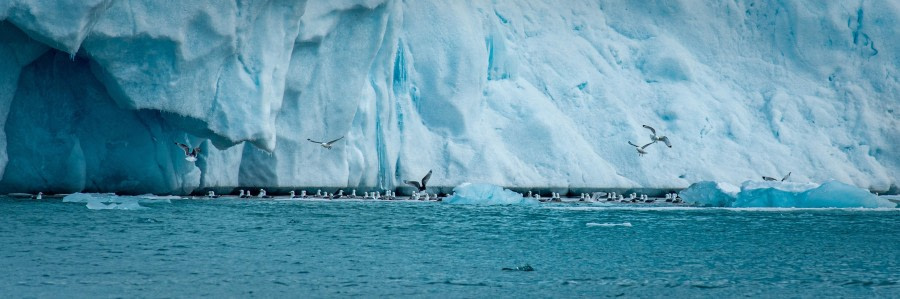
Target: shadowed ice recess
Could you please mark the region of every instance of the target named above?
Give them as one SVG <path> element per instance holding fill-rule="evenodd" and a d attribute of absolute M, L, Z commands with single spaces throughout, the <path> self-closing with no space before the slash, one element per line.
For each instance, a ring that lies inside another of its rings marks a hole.
<path fill-rule="evenodd" d="M 897 193 L 900 95 L 900 6 L 894 1 L 604 1 L 485 1 L 314 0 L 283 3 L 276 1 L 58 1 L 0 0 L 0 193 L 38 193 L 197 194 L 212 190 L 222 194 L 249 187 L 282 190 L 309 188 L 394 190 L 432 170 L 431 186 L 454 187 L 466 182 L 484 182 L 517 190 L 540 189 L 572 194 L 588 188 L 680 190 L 702 180 L 738 185 L 749 179 L 793 173 L 792 181 L 825 182 L 831 180 L 879 192 Z M 658 144 L 644 148 L 641 157 L 628 142 L 646 143 L 649 133 L 642 125 L 651 126 L 667 137 L 671 148 Z M 197 151 L 196 161 L 188 161 L 175 141 Z M 342 138 L 329 149 L 306 140 L 331 140 Z M 758 205 L 736 198 L 735 204 Z"/>

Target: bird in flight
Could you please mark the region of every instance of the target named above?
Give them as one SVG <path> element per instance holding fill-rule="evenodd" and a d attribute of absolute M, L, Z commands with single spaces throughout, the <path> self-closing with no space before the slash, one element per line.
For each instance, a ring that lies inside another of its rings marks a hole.
<path fill-rule="evenodd" d="M 331 141 L 325 142 L 315 141 L 308 138 L 307 140 L 311 142 L 316 143 L 327 149 L 331 150 L 333 143 L 334 143 L 342 139 L 344 137 L 342 136 L 339 138 L 335 139 Z"/>
<path fill-rule="evenodd" d="M 647 153 L 644 149 L 650 145 L 654 143 L 655 142 L 651 142 L 642 146 L 639 146 L 635 144 L 630 141 L 628 141 L 629 144 L 635 147 L 640 156 L 642 156 Z"/>
<path fill-rule="evenodd" d="M 432 170 L 428 170 L 430 171 L 422 178 L 421 183 L 417 181 L 411 181 L 407 180 L 403 182 L 410 185 L 411 185 L 417 188 L 419 190 L 417 191 L 422 191 L 426 190 L 426 185 L 432 174 Z"/>
<path fill-rule="evenodd" d="M 654 128 L 647 125 L 643 125 L 643 127 L 649 129 L 651 132 L 651 137 L 652 143 L 654 143 L 658 141 L 663 141 L 666 145 L 667 147 L 671 148 L 672 146 L 669 140 L 666 136 L 657 136 L 656 132 Z"/>
<path fill-rule="evenodd" d="M 196 147 L 192 149 L 188 146 L 184 144 L 176 142 L 173 143 L 177 144 L 180 148 L 182 148 L 185 154 L 185 160 L 192 162 L 196 161 L 197 157 L 200 152 L 201 151 L 199 147 Z"/>

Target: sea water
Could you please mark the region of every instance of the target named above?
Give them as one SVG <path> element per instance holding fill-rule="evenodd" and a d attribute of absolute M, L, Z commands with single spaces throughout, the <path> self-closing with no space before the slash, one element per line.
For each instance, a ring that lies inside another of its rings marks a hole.
<path fill-rule="evenodd" d="M 520 297 L 895 297 L 900 297 L 900 209 L 740 209 L 680 207 L 640 204 L 545 204 L 522 206 L 472 206 L 431 202 L 242 200 L 238 199 L 140 201 L 139 208 L 91 209 L 83 202 L 0 198 L 0 294 L 6 297 Z M 535 271 L 503 271 L 528 265 Z"/>

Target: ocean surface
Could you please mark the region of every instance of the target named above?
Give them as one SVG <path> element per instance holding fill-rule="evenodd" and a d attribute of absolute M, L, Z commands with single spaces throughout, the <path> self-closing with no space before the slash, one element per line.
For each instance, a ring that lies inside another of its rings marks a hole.
<path fill-rule="evenodd" d="M 480 297 L 795 297 L 818 298 L 827 297 L 900 298 L 900 209 L 740 209 L 673 207 L 644 204 L 622 205 L 558 203 L 530 206 L 481 206 L 426 202 L 345 201 L 288 201 L 225 199 L 203 200 L 145 200 L 124 209 L 89 209 L 87 204 L 51 199 L 35 200 L 0 197 L 0 293 L 5 298 L 38 297 L 300 297 L 304 298 L 339 297 Z M 501 270 L 529 265 L 534 271 Z"/>

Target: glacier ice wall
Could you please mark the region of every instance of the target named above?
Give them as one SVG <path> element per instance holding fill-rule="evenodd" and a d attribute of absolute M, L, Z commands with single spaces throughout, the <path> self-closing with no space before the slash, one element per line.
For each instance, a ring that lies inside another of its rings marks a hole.
<path fill-rule="evenodd" d="M 793 180 L 817 182 L 832 179 L 875 190 L 896 189 L 900 158 L 895 149 L 898 144 L 900 4 L 890 1 L 567 1 L 405 1 L 383 0 L 301 1 L 64 1 L 0 0 L 0 192 L 74 191 L 184 193 L 199 189 L 244 186 L 296 187 L 303 186 L 392 188 L 434 169 L 431 186 L 453 186 L 469 181 L 520 187 L 553 187 L 682 188 L 701 179 L 735 184 L 764 175 L 779 176 L 791 170 Z M 673 149 L 653 145 L 642 158 L 626 142 L 646 143 L 648 133 L 641 125 L 650 124 L 673 141 Z M 202 155 L 195 164 L 183 160 L 172 139 L 202 147 Z M 330 152 L 304 140 L 333 138 L 347 136 Z"/>

